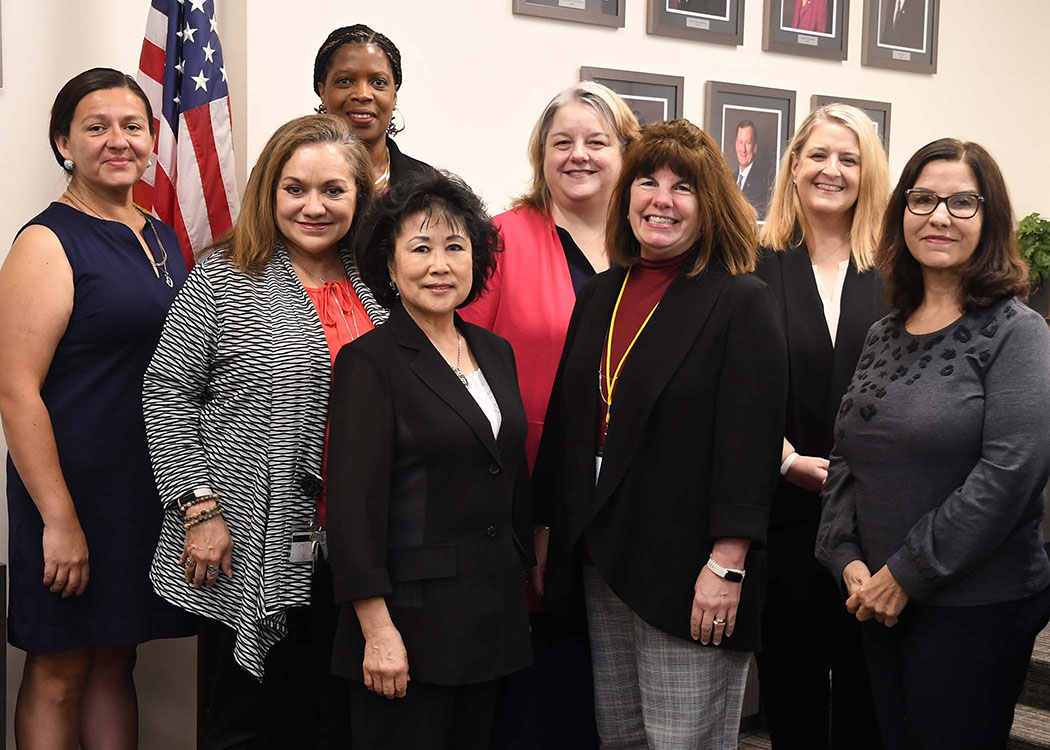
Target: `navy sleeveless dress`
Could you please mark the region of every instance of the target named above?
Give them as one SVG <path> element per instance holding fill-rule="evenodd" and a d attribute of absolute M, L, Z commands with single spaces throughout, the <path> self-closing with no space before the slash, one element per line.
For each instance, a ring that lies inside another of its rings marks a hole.
<path fill-rule="evenodd" d="M 10 568 L 9 643 L 28 652 L 52 652 L 90 646 L 133 644 L 156 638 L 189 635 L 195 631 L 190 616 L 163 601 L 153 591 L 147 574 L 157 545 L 162 512 L 148 454 L 141 404 L 143 375 L 155 349 L 168 308 L 188 273 L 174 230 L 156 219 L 152 220 L 165 250 L 173 287 L 167 285 L 162 272 L 158 280 L 135 234 L 125 225 L 92 217 L 62 203 L 53 203 L 25 226 L 42 225 L 52 230 L 60 240 L 73 272 L 74 302 L 68 325 L 57 347 L 41 391 L 52 422 L 61 468 L 89 547 L 90 580 L 82 596 L 63 599 L 43 586 L 42 520 L 12 462 L 7 460 Z M 148 226 L 142 233 L 157 259 L 163 254 Z"/>

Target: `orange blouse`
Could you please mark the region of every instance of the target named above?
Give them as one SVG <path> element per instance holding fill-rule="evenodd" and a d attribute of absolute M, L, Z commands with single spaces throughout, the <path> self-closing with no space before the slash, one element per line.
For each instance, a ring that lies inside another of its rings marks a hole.
<path fill-rule="evenodd" d="M 316 310 L 324 331 L 333 365 L 339 350 L 345 345 L 374 328 L 370 318 L 348 280 L 327 282 L 322 287 L 304 287 Z M 319 526 L 323 527 L 325 523 L 326 494 L 323 490 L 318 500 L 317 519 Z M 325 444 L 322 466 L 322 476 L 327 477 L 328 427 L 326 426 Z"/>

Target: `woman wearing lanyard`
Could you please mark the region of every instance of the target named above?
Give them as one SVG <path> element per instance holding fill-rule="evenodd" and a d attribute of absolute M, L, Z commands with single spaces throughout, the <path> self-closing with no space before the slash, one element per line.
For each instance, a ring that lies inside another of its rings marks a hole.
<path fill-rule="evenodd" d="M 639 140 L 628 148 L 609 212 L 607 239 L 610 257 L 619 266 L 582 288 L 569 326 L 533 477 L 538 522 L 551 527 L 546 586 L 547 606 L 565 611 L 580 588 L 584 589 L 594 665 L 595 703 L 601 741 L 623 747 L 696 748 L 735 747 L 749 652 L 757 649 L 765 569 L 762 547 L 782 436 L 786 390 L 786 354 L 771 292 L 749 272 L 755 264 L 755 219 L 712 138 L 682 119 L 643 126 Z"/>

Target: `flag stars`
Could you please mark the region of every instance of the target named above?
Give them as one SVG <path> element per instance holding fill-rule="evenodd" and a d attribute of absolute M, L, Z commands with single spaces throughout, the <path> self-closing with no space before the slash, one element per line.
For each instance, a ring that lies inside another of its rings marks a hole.
<path fill-rule="evenodd" d="M 191 11 L 196 10 L 201 12 L 205 12 L 204 10 L 205 0 L 190 0 L 191 7 Z"/>
<path fill-rule="evenodd" d="M 202 50 L 208 62 L 214 62 L 214 54 L 216 50 L 210 47 L 210 42 L 204 46 Z"/>
<path fill-rule="evenodd" d="M 207 84 L 209 80 L 204 74 L 202 69 L 198 76 L 192 77 L 191 78 L 196 84 L 194 91 L 202 89 L 207 92 Z"/>
<path fill-rule="evenodd" d="M 224 66 L 219 68 L 220 71 L 222 76 L 222 80 L 223 82 L 227 82 L 227 72 L 225 67 Z"/>
<path fill-rule="evenodd" d="M 217 24 L 217 20 L 214 14 L 209 20 L 210 26 L 210 30 L 213 34 L 218 32 Z"/>
<path fill-rule="evenodd" d="M 180 59 L 179 62 L 174 66 L 180 75 L 184 73 L 184 69 L 185 61 Z"/>
<path fill-rule="evenodd" d="M 199 30 L 190 26 L 188 22 L 182 32 L 182 38 L 191 42 L 195 42 L 194 35 Z"/>

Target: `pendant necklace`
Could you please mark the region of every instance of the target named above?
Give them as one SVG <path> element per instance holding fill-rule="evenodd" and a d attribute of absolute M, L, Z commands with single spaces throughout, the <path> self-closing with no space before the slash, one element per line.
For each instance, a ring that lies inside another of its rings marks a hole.
<path fill-rule="evenodd" d="M 169 288 L 173 288 L 173 280 L 166 266 L 168 255 L 165 247 L 149 215 L 137 207 L 135 209 L 142 215 L 152 232 L 161 251 L 162 256 L 160 261 L 155 260 L 152 249 L 146 244 L 149 254 L 149 260 L 158 279 L 163 275 L 163 280 Z M 72 204 L 81 211 L 89 212 L 103 221 L 113 221 L 102 216 L 73 191 L 71 187 L 67 187 L 66 192 Z"/>

